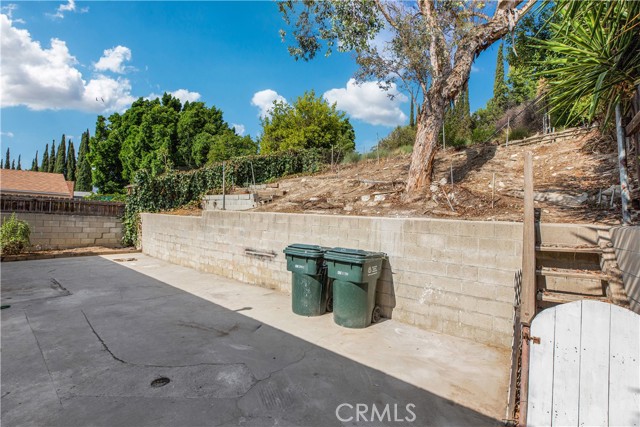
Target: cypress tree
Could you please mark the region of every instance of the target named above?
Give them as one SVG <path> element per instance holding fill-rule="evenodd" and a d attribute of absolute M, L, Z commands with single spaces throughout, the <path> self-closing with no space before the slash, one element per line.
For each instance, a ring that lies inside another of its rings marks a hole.
<path fill-rule="evenodd" d="M 56 155 L 56 159 L 54 168 L 54 172 L 63 174 L 66 179 L 66 164 L 67 160 L 66 151 L 66 139 L 63 133 Z"/>
<path fill-rule="evenodd" d="M 34 159 L 32 163 L 31 171 L 35 171 L 37 172 L 39 170 L 38 165 L 38 151 L 36 151 L 36 154 Z"/>
<path fill-rule="evenodd" d="M 22 170 L 21 163 L 21 155 L 19 155 L 16 169 L 18 170 Z"/>
<path fill-rule="evenodd" d="M 505 80 L 505 72 L 503 50 L 503 43 L 499 44 L 496 67 L 496 71 L 494 80 L 493 97 L 494 105 L 501 109 L 505 109 L 507 101 L 508 89 Z"/>
<path fill-rule="evenodd" d="M 11 168 L 10 169 L 14 170 L 16 169 L 15 165 L 16 167 L 15 163 L 15 159 L 13 159 L 11 164 Z"/>
<path fill-rule="evenodd" d="M 49 147 L 47 143 L 46 145 L 42 159 L 41 168 L 40 166 L 40 171 L 44 172 L 48 172 L 49 164 L 49 156 L 48 158 Z"/>
<path fill-rule="evenodd" d="M 415 128 L 414 109 L 414 100 L 413 95 L 412 93 L 410 103 L 411 101 L 410 110 L 410 115 L 409 126 L 413 128 L 414 126 Z"/>
<path fill-rule="evenodd" d="M 89 145 L 90 137 L 89 130 L 88 130 L 82 134 L 81 144 L 79 150 L 77 162 L 76 179 L 76 187 L 78 191 L 91 191 L 92 189 L 91 165 L 89 159 L 90 143 Z"/>
<path fill-rule="evenodd" d="M 74 146 L 72 141 L 70 140 L 68 145 L 66 165 L 66 181 L 76 181 L 76 164 L 75 151 Z"/>
<path fill-rule="evenodd" d="M 49 158 L 48 164 L 48 168 L 47 172 L 53 173 L 55 168 L 56 157 L 55 144 L 55 140 L 52 140 L 52 143 Z"/>
<path fill-rule="evenodd" d="M 7 148 L 6 155 L 4 163 L 4 167 L 7 169 L 10 169 L 11 162 L 10 159 L 10 150 L 11 149 Z"/>

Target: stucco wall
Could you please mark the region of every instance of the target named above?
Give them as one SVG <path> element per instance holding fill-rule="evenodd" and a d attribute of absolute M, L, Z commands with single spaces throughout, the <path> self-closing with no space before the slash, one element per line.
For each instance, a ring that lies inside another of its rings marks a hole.
<path fill-rule="evenodd" d="M 385 316 L 424 328 L 504 348 L 511 347 L 514 307 L 514 276 L 521 267 L 522 239 L 522 225 L 518 223 L 488 222 L 430 219 L 413 219 L 245 212 L 205 211 L 202 217 L 185 217 L 156 214 L 142 214 L 142 249 L 145 254 L 182 265 L 282 291 L 290 291 L 291 279 L 282 250 L 291 243 L 305 243 L 336 247 L 346 247 L 385 252 L 390 257 L 383 267 L 382 277 L 378 287 L 377 300 Z M 540 237 L 545 243 L 578 244 L 596 240 L 596 231 L 584 226 L 550 225 L 541 227 Z M 274 256 L 255 256 L 255 251 Z"/>

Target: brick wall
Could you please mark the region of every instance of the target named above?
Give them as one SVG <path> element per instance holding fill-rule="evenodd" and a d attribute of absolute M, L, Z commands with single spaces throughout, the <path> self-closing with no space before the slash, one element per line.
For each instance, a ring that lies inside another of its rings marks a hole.
<path fill-rule="evenodd" d="M 40 214 L 32 213 L 16 213 L 16 217 L 29 223 L 31 230 L 30 240 L 33 246 L 38 245 L 45 249 L 56 248 L 69 248 L 94 246 L 117 247 L 122 246 L 122 222 L 118 217 L 74 215 Z M 3 220 L 12 214 L 3 211 L 1 215 Z"/>
<path fill-rule="evenodd" d="M 282 250 L 291 243 L 303 243 L 354 248 L 385 252 L 390 258 L 384 265 L 376 302 L 382 307 L 384 315 L 419 327 L 505 348 L 511 347 L 513 326 L 514 276 L 521 267 L 522 239 L 522 225 L 517 223 L 487 222 L 429 219 L 408 219 L 244 212 L 212 211 L 203 213 L 203 217 L 184 217 L 156 214 L 142 214 L 142 250 L 146 254 L 178 264 L 282 291 L 290 291 L 291 279 Z M 596 231 L 586 226 L 551 225 L 542 227 L 540 234 L 546 243 L 578 244 L 596 238 Z M 272 257 L 248 254 L 246 250 L 276 254 Z"/>
<path fill-rule="evenodd" d="M 640 315 L 640 225 L 633 227 L 613 227 L 611 233 L 611 239 L 617 259 L 618 266 L 622 272 L 624 285 L 629 301 L 631 309 Z"/>

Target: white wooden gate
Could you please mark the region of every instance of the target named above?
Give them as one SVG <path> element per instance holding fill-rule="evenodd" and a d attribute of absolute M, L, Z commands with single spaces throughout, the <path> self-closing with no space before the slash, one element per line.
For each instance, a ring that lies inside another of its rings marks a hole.
<path fill-rule="evenodd" d="M 640 427 L 640 315 L 618 306 L 596 301 L 582 300 L 544 310 L 535 317 L 531 326 L 528 410 L 527 425 L 532 426 L 628 426 Z"/>

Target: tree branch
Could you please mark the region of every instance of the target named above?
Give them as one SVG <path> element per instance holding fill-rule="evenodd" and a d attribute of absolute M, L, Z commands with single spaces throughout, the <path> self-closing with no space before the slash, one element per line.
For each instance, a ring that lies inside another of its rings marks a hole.
<path fill-rule="evenodd" d="M 381 12 L 385 19 L 393 28 L 397 30 L 399 29 L 397 24 L 386 9 L 381 0 L 375 0 L 376 7 L 377 7 L 380 12 Z"/>

